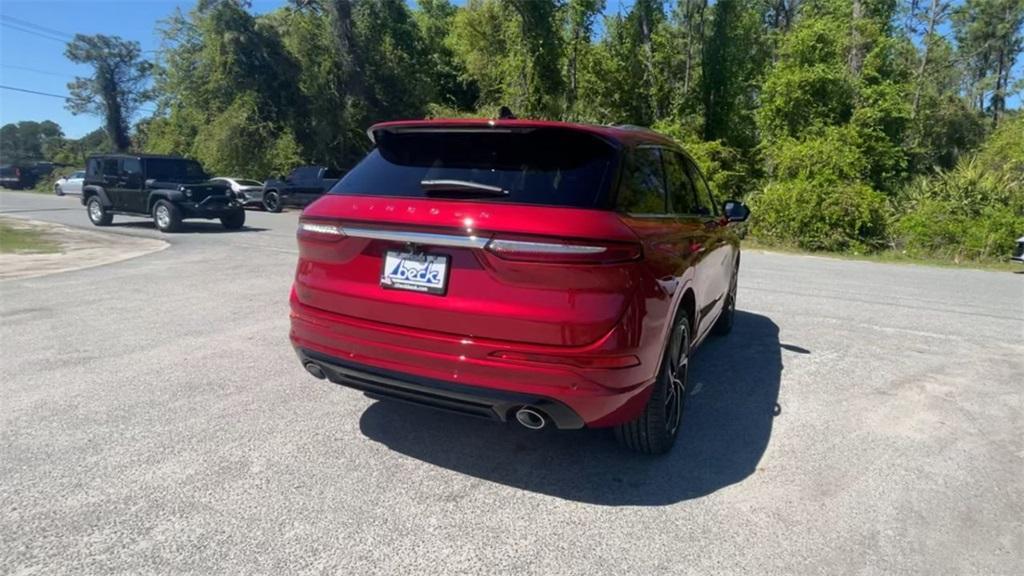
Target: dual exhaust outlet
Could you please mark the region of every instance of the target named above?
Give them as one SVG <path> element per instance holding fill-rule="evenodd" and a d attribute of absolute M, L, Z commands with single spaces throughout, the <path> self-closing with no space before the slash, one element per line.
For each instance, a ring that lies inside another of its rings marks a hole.
<path fill-rule="evenodd" d="M 539 430 L 547 426 L 548 420 L 544 413 L 538 409 L 528 406 L 522 406 L 516 410 L 515 415 L 516 421 L 525 428 L 532 430 Z M 305 362 L 304 367 L 310 374 L 318 379 L 325 379 L 326 375 L 322 368 L 313 362 Z"/>

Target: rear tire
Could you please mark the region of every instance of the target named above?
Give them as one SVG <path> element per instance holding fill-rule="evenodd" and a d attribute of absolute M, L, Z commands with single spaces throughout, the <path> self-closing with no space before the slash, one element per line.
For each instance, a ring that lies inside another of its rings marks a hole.
<path fill-rule="evenodd" d="M 87 211 L 90 221 L 96 226 L 107 226 L 111 224 L 114 216 L 106 210 L 98 196 L 92 196 L 87 202 Z"/>
<path fill-rule="evenodd" d="M 153 205 L 152 215 L 156 228 L 162 232 L 168 233 L 180 230 L 182 219 L 181 213 L 177 206 L 165 200 L 159 200 Z"/>
<path fill-rule="evenodd" d="M 220 220 L 225 229 L 232 230 L 236 230 L 241 228 L 245 225 L 246 215 L 244 209 L 240 209 L 232 212 L 228 215 L 221 217 Z"/>
<path fill-rule="evenodd" d="M 263 205 L 266 211 L 274 213 L 279 213 L 282 209 L 280 194 L 276 191 L 271 190 L 266 192 L 263 197 Z"/>
<path fill-rule="evenodd" d="M 633 420 L 618 426 L 615 430 L 616 437 L 620 444 L 633 451 L 650 455 L 665 454 L 673 447 L 681 427 L 683 411 L 687 392 L 688 363 L 690 342 L 689 316 L 683 311 L 680 315 L 672 329 L 662 366 L 654 383 L 650 397 L 642 412 Z"/>

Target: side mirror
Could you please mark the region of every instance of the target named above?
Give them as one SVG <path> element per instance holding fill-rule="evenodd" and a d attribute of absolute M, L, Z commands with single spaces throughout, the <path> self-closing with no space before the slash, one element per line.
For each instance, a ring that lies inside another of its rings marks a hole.
<path fill-rule="evenodd" d="M 723 207 L 723 212 L 728 222 L 741 222 L 745 221 L 749 218 L 750 212 L 749 208 L 741 202 L 736 200 L 729 200 L 724 202 Z"/>

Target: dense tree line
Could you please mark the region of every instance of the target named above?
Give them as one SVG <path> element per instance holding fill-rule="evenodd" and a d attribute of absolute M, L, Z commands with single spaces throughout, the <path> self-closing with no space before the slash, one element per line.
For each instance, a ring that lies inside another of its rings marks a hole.
<path fill-rule="evenodd" d="M 1024 0 L 637 0 L 612 13 L 602 0 L 468 0 L 459 7 L 446 0 L 419 0 L 413 7 L 403 0 L 295 0 L 270 13 L 255 15 L 244 0 L 200 0 L 190 12 L 178 12 L 160 24 L 164 42 L 154 67 L 157 113 L 134 127 L 135 148 L 194 156 L 216 173 L 264 177 L 307 161 L 348 169 L 371 145 L 363 132 L 373 121 L 409 117 L 493 116 L 500 105 L 510 106 L 520 117 L 650 126 L 679 140 L 704 167 L 719 197 L 745 197 L 755 209 L 753 233 L 763 240 L 827 250 L 872 250 L 889 248 L 961 258 L 999 256 L 1024 229 L 1024 121 L 1006 102 L 1023 87 L 1013 73 L 1023 47 Z"/>

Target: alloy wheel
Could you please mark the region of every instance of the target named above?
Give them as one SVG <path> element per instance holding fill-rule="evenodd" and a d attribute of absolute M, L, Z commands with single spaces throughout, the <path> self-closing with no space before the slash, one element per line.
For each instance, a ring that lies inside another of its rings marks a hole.
<path fill-rule="evenodd" d="M 669 370 L 669 380 L 665 398 L 665 417 L 666 429 L 670 435 L 674 435 L 680 426 L 685 399 L 688 368 L 688 336 L 685 325 L 680 325 L 679 329 L 681 333 L 678 338 L 678 351 L 674 349 Z"/>
<path fill-rule="evenodd" d="M 279 203 L 280 201 L 278 195 L 275 193 L 269 193 L 264 200 L 267 210 L 272 212 L 276 212 L 279 208 Z"/>
<path fill-rule="evenodd" d="M 157 223 L 160 228 L 165 228 L 169 227 L 171 218 L 168 208 L 163 205 L 161 205 L 156 208 L 156 217 Z"/>

